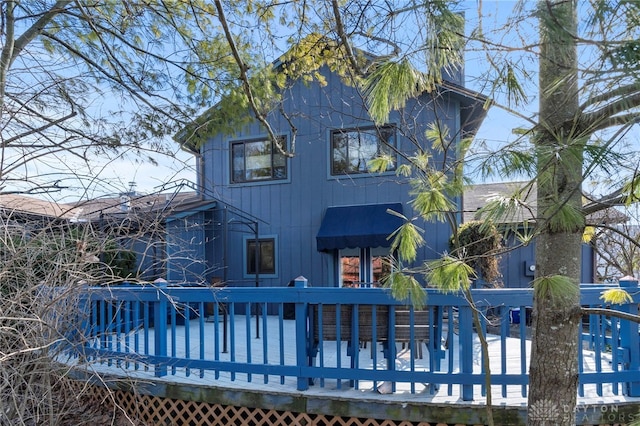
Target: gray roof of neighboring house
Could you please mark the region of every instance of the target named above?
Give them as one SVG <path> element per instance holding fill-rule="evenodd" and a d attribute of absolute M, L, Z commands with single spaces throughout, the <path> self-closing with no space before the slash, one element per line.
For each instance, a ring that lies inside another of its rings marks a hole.
<path fill-rule="evenodd" d="M 196 208 L 202 204 L 210 204 L 212 200 L 204 200 L 193 191 L 186 192 L 164 193 L 157 193 L 149 195 L 135 194 L 124 194 L 117 197 L 105 197 L 76 203 L 75 207 L 82 210 L 80 217 L 89 220 L 93 220 L 105 215 L 113 216 L 130 215 L 132 214 L 162 216 Z"/>
<path fill-rule="evenodd" d="M 500 223 L 518 223 L 526 221 L 535 222 L 537 211 L 537 187 L 529 181 L 491 183 L 471 185 L 465 191 L 463 197 L 463 222 L 481 219 L 479 210 L 490 202 L 502 197 L 510 197 L 521 191 L 517 208 L 511 209 L 501 218 Z M 587 216 L 587 224 L 608 223 L 620 223 L 628 220 L 627 216 L 615 208 L 607 208 Z"/>
<path fill-rule="evenodd" d="M 17 213 L 50 218 L 71 219 L 76 213 L 74 204 L 55 203 L 56 202 L 18 194 L 2 194 L 0 197 L 0 207 L 5 213 Z"/>
<path fill-rule="evenodd" d="M 500 197 L 510 197 L 518 191 L 524 191 L 520 198 L 522 202 L 521 208 L 519 208 L 512 214 L 503 218 L 502 223 L 517 223 L 527 221 L 531 221 L 535 219 L 536 193 L 535 188 L 524 190 L 528 182 L 504 182 L 500 183 L 494 183 L 480 184 L 469 186 L 465 191 L 463 195 L 463 222 L 467 222 L 481 219 L 479 211 L 481 208 L 486 206 L 488 202 Z"/>
<path fill-rule="evenodd" d="M 72 203 L 59 203 L 28 196 L 15 194 L 7 195 L 0 195 L 0 208 L 7 214 L 17 214 L 72 221 L 93 221 L 98 220 L 102 217 L 144 216 L 163 217 L 186 211 L 196 210 L 200 207 L 210 205 L 216 201 L 210 200 L 204 200 L 193 191 L 188 192 L 160 193 L 149 195 L 132 194 L 115 197 L 106 197 Z"/>

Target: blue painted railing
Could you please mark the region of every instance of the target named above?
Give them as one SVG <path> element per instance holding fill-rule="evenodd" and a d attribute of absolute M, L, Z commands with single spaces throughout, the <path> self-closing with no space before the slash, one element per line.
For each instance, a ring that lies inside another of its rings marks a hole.
<path fill-rule="evenodd" d="M 392 383 L 392 390 L 403 384 L 412 392 L 429 384 L 429 392 L 444 391 L 448 395 L 458 392 L 463 401 L 486 392 L 480 352 L 470 306 L 462 296 L 428 290 L 426 309 L 418 311 L 392 298 L 388 290 L 377 288 L 335 288 L 307 287 L 305 279 L 299 278 L 295 287 L 233 288 L 180 287 L 143 285 L 88 289 L 83 307 L 86 337 L 75 353 L 82 352 L 83 359 L 131 371 L 151 371 L 157 376 L 178 375 L 210 377 L 214 380 L 255 381 L 257 375 L 264 383 L 293 384 L 300 390 L 329 383 L 377 389 L 384 384 Z M 640 396 L 640 353 L 637 324 L 599 315 L 584 317 L 582 331 L 576 330 L 576 338 L 580 340 L 580 396 L 585 395 L 585 387 L 595 388 L 597 396 L 618 395 Z M 526 396 L 528 379 L 527 321 L 532 303 L 531 289 L 474 289 L 473 297 L 483 316 L 482 327 L 492 344 L 491 381 L 505 398 L 514 388 L 520 396 Z M 588 284 L 581 287 L 581 302 L 584 306 L 602 307 L 601 292 L 610 286 Z M 635 301 L 620 308 L 626 312 L 637 313 L 638 282 L 625 282 L 620 284 L 628 287 Z M 519 325 L 511 322 L 517 309 L 521 315 Z M 379 325 L 364 332 L 363 321 Z M 427 347 L 426 356 L 421 357 L 422 344 Z M 426 330 L 429 339 L 419 336 Z M 371 341 L 382 342 L 369 348 Z M 334 324 L 348 324 L 345 329 Z M 326 329 L 332 323 L 336 330 Z"/>

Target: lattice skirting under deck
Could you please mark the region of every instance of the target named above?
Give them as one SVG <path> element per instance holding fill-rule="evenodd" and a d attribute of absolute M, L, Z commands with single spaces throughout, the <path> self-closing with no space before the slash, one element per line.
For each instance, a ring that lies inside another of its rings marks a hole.
<path fill-rule="evenodd" d="M 415 422 L 392 420 L 382 420 L 303 413 L 215 404 L 202 402 L 178 400 L 148 395 L 143 395 L 120 390 L 111 390 L 98 386 L 92 386 L 89 392 L 89 398 L 96 402 L 117 406 L 121 413 L 118 425 L 132 423 L 137 426 L 147 425 L 180 426 L 299 426 L 469 426 L 467 425 L 448 425 L 440 423 Z"/>

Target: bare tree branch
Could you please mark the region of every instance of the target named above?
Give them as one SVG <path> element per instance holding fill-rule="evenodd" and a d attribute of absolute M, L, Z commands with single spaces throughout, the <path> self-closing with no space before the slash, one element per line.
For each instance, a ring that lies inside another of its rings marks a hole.
<path fill-rule="evenodd" d="M 636 315 L 620 311 L 614 309 L 600 308 L 590 308 L 582 307 L 581 312 L 586 315 L 598 315 L 609 316 L 627 320 L 637 323 L 640 323 L 640 315 Z"/>
<path fill-rule="evenodd" d="M 257 120 L 264 126 L 268 133 L 270 139 L 281 154 L 287 157 L 293 157 L 293 153 L 286 150 L 273 130 L 267 119 L 259 109 L 252 90 L 247 72 L 248 68 L 246 64 L 241 58 L 237 47 L 225 17 L 223 8 L 219 0 L 214 1 L 218 13 L 219 19 L 224 31 L 234 58 L 239 68 L 242 87 Z"/>
<path fill-rule="evenodd" d="M 359 74 L 362 74 L 353 50 L 348 37 L 345 31 L 344 26 L 342 20 L 341 14 L 337 0 L 332 0 L 332 6 L 333 16 L 335 20 L 336 26 L 336 31 L 341 41 L 341 43 L 344 47 L 347 55 L 347 59 L 350 64 L 352 69 Z"/>

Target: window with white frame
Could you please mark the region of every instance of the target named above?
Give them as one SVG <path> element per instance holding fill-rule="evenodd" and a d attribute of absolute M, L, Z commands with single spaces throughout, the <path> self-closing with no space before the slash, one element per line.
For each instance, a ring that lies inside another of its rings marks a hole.
<path fill-rule="evenodd" d="M 231 142 L 231 183 L 237 183 L 287 179 L 287 162 L 286 158 L 269 138 L 235 141 Z M 281 146 L 286 150 L 286 137 L 282 136 L 278 138 Z"/>
<path fill-rule="evenodd" d="M 393 163 L 388 166 L 387 171 L 395 170 L 395 153 L 394 148 L 396 144 L 396 130 L 394 126 L 387 125 L 382 127 L 368 127 L 348 129 L 338 129 L 331 132 L 331 174 L 336 175 L 360 173 L 364 173 L 368 172 L 369 162 L 380 155 L 389 155 L 394 159 Z"/>

